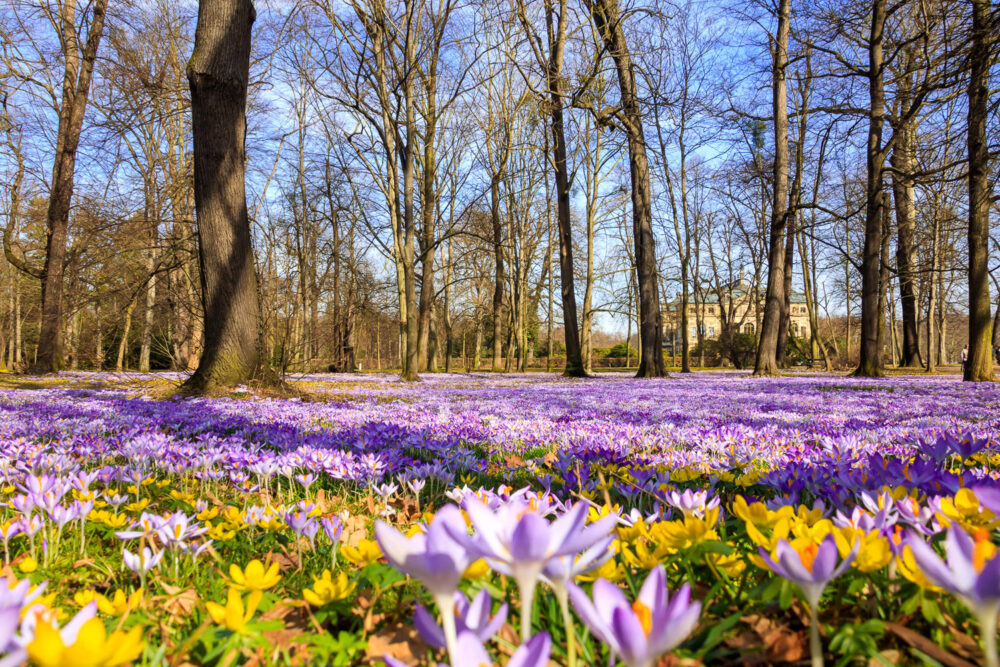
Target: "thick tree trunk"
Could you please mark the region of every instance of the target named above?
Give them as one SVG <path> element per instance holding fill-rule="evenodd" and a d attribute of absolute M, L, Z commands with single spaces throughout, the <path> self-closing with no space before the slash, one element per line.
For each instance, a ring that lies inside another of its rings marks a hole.
<path fill-rule="evenodd" d="M 617 0 L 585 0 L 594 23 L 608 51 L 615 63 L 620 92 L 620 106 L 628 141 L 631 183 L 631 196 L 636 269 L 640 299 L 640 328 L 642 356 L 636 377 L 663 377 L 667 375 L 664 365 L 662 346 L 662 322 L 656 273 L 655 242 L 652 227 L 651 184 L 642 122 L 643 122 L 634 70 L 623 27 Z"/>
<path fill-rule="evenodd" d="M 59 371 L 63 363 L 61 345 L 64 275 L 70 211 L 74 185 L 75 163 L 96 56 L 103 31 L 107 0 L 96 0 L 92 7 L 92 15 L 85 45 L 81 52 L 75 24 L 76 0 L 69 0 L 61 6 L 60 17 L 62 32 L 60 36 L 65 60 L 63 83 L 50 194 L 46 216 L 47 237 L 45 261 L 41 281 L 41 305 L 39 339 L 35 361 L 32 366 L 33 372 L 45 373 Z"/>
<path fill-rule="evenodd" d="M 200 0 L 194 50 L 186 71 L 191 91 L 194 168 L 194 191 L 201 270 L 202 301 L 204 309 L 204 344 L 197 371 L 181 386 L 181 393 L 198 394 L 217 386 L 230 386 L 253 380 L 272 381 L 272 375 L 262 354 L 262 325 L 245 192 L 245 112 L 254 8 L 251 0 Z"/>
<path fill-rule="evenodd" d="M 972 42 L 970 53 L 971 73 L 968 97 L 969 217 L 968 239 L 969 253 L 969 350 L 963 380 L 976 382 L 992 380 L 991 319 L 988 274 L 989 212 L 990 205 L 989 170 L 989 156 L 986 132 L 990 65 L 993 42 L 996 38 L 995 26 L 991 27 L 991 0 L 971 0 L 973 13 Z"/>
<path fill-rule="evenodd" d="M 784 289 L 785 281 L 785 234 L 788 216 L 788 134 L 787 87 L 788 43 L 791 0 L 780 0 L 778 8 L 778 25 L 773 46 L 772 77 L 772 112 L 774 119 L 774 133 L 775 155 L 773 170 L 773 190 L 768 251 L 768 276 L 763 317 L 760 328 L 760 337 L 754 371 L 755 376 L 774 375 L 778 369 L 777 351 L 781 337 L 781 312 L 785 299 Z"/>
<path fill-rule="evenodd" d="M 882 237 L 883 181 L 884 152 L 882 146 L 882 135 L 885 112 L 883 44 L 883 32 L 886 15 L 885 0 L 873 0 L 869 46 L 869 87 L 870 107 L 869 128 L 866 152 L 867 168 L 865 234 L 862 262 L 861 331 L 859 364 L 853 375 L 865 377 L 878 377 L 883 375 L 883 362 L 879 342 L 879 333 L 882 313 L 879 309 L 880 275 L 880 254 Z"/>

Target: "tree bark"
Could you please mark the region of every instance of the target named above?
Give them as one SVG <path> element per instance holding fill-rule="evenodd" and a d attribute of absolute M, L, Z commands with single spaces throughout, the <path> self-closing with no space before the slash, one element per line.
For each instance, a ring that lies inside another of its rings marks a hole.
<path fill-rule="evenodd" d="M 861 331 L 859 364 L 853 375 L 864 377 L 879 377 L 883 375 L 883 362 L 879 342 L 879 335 L 882 313 L 879 309 L 880 277 L 880 256 L 883 222 L 882 218 L 884 202 L 883 191 L 883 169 L 885 157 L 882 141 L 885 111 L 883 43 L 886 14 L 885 0 L 873 0 L 872 5 L 868 53 L 869 57 L 868 73 L 870 106 L 869 127 L 866 154 L 867 168 L 865 236 L 862 260 Z"/>
<path fill-rule="evenodd" d="M 897 229 L 896 242 L 896 264 L 898 276 L 902 322 L 902 342 L 900 367 L 921 367 L 917 327 L 917 310 L 914 277 L 914 263 L 915 193 L 913 173 L 916 168 L 916 133 L 912 119 L 908 119 L 912 88 L 912 73 L 905 71 L 897 84 L 898 109 L 896 114 L 897 122 L 893 128 L 894 140 L 890 161 L 893 168 L 892 183 Z M 908 68 L 911 61 L 908 53 L 903 53 Z"/>
<path fill-rule="evenodd" d="M 778 8 L 778 25 L 772 48 L 772 112 L 774 120 L 774 133 L 775 155 L 773 169 L 772 206 L 768 244 L 768 275 L 763 316 L 760 328 L 760 336 L 754 372 L 754 376 L 767 376 L 776 374 L 778 369 L 777 352 L 780 338 L 781 312 L 784 300 L 785 268 L 785 256 L 784 239 L 787 225 L 788 173 L 788 135 L 787 90 L 788 42 L 790 26 L 790 10 L 791 0 L 780 0 Z"/>
<path fill-rule="evenodd" d="M 628 140 L 636 269 L 640 300 L 640 330 L 642 355 L 636 377 L 666 377 L 662 347 L 662 324 L 656 272 L 655 243 L 652 226 L 651 189 L 645 139 L 643 133 L 642 116 L 633 66 L 622 23 L 617 0 L 586 0 L 593 22 L 615 64 L 620 92 L 621 118 Z"/>
<path fill-rule="evenodd" d="M 183 394 L 201 394 L 217 386 L 230 386 L 253 380 L 270 382 L 273 378 L 262 353 L 262 325 L 245 192 L 245 158 L 246 107 L 252 28 L 256 13 L 251 0 L 200 0 L 194 50 L 186 69 L 191 93 L 194 167 L 194 189 L 204 314 L 204 344 L 197 371 L 180 387 Z"/>
<path fill-rule="evenodd" d="M 996 38 L 995 26 L 991 26 L 991 0 L 971 0 L 973 16 L 972 41 L 970 52 L 971 74 L 968 95 L 969 223 L 968 233 L 969 261 L 968 275 L 969 285 L 969 350 L 964 376 L 965 381 L 978 382 L 992 380 L 991 320 L 988 269 L 989 217 L 990 198 L 989 178 L 989 156 L 986 131 L 989 96 L 989 74 L 993 42 Z"/>
<path fill-rule="evenodd" d="M 884 61 L 882 51 L 885 23 L 885 0 L 872 0 L 871 30 L 868 40 L 868 91 L 869 105 L 868 142 L 866 156 L 868 177 L 865 192 L 865 243 L 861 261 L 861 343 L 857 369 L 853 373 L 860 377 L 881 377 L 883 373 L 882 352 L 879 348 L 879 331 L 881 327 L 882 313 L 879 309 L 880 270 L 882 238 L 882 209 L 884 205 L 882 190 L 882 180 L 885 153 L 882 147 L 882 129 L 885 123 Z"/>
<path fill-rule="evenodd" d="M 92 9 L 92 15 L 85 45 L 81 52 L 75 24 L 76 0 L 68 0 L 61 8 L 60 17 L 62 25 L 61 41 L 65 60 L 63 84 L 49 202 L 46 216 L 47 236 L 45 260 L 41 281 L 41 306 L 39 340 L 33 372 L 46 373 L 59 371 L 63 364 L 61 336 L 63 303 L 64 275 L 70 211 L 74 185 L 75 163 L 89 92 L 95 60 L 103 31 L 107 0 L 95 0 Z"/>

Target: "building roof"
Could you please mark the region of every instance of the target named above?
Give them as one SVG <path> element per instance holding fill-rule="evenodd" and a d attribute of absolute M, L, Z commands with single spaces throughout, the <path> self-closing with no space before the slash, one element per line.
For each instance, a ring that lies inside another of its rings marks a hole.
<path fill-rule="evenodd" d="M 733 300 L 738 301 L 747 296 L 749 291 L 749 285 L 745 284 L 742 279 L 722 288 L 728 290 Z M 714 287 L 705 287 L 703 286 L 699 288 L 698 299 L 698 303 L 709 304 L 719 304 L 719 295 L 717 291 Z M 797 304 L 807 304 L 805 295 L 793 291 L 790 297 L 790 303 Z M 681 296 L 677 295 L 668 305 L 678 304 Z M 694 298 L 692 298 L 689 303 L 694 304 Z"/>

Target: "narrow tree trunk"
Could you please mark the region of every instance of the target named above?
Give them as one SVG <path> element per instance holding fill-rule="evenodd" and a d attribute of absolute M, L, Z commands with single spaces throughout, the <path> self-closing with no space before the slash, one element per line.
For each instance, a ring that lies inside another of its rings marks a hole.
<path fill-rule="evenodd" d="M 785 234 L 788 218 L 787 202 L 788 198 L 788 134 L 787 87 L 788 42 L 791 0 L 780 0 L 778 7 L 778 25 L 773 46 L 772 81 L 772 112 L 774 119 L 774 134 L 775 154 L 773 172 L 773 191 L 768 252 L 768 276 L 763 317 L 760 329 L 760 337 L 754 371 L 755 376 L 774 375 L 778 369 L 777 357 L 780 338 L 781 312 L 785 298 L 784 290 L 785 280 Z"/>
<path fill-rule="evenodd" d="M 896 243 L 896 264 L 898 276 L 902 325 L 902 346 L 899 366 L 904 367 L 921 367 L 917 328 L 917 312 L 914 279 L 914 262 L 915 192 L 913 174 L 916 168 L 916 131 L 911 120 L 900 120 L 893 130 L 895 136 L 890 161 L 894 169 L 892 179 L 897 228 Z M 902 119 L 909 113 L 913 75 L 907 70 L 897 84 L 897 97 L 899 101 L 898 118 Z M 911 60 L 910 52 L 904 52 L 904 61 L 908 69 Z"/>
<path fill-rule="evenodd" d="M 125 361 L 132 319 L 132 315 L 137 301 L 133 298 L 128 304 L 125 312 L 125 316 L 122 333 L 118 348 L 115 368 L 117 372 L 122 372 L 125 368 Z"/>
<path fill-rule="evenodd" d="M 491 184 L 491 217 L 493 236 L 493 246 L 495 267 L 494 274 L 494 287 L 492 303 L 493 313 L 492 328 L 493 346 L 491 371 L 499 373 L 502 369 L 501 361 L 502 353 L 502 319 L 505 276 L 505 271 L 503 253 L 503 227 L 500 215 L 499 180 L 500 175 L 494 175 Z"/>
<path fill-rule="evenodd" d="M 996 38 L 996 25 L 991 26 L 991 0 L 971 0 L 973 13 L 972 44 L 970 51 L 971 73 L 968 96 L 969 218 L 968 238 L 969 254 L 969 351 L 963 380 L 976 382 L 992 380 L 991 322 L 988 271 L 989 214 L 991 191 L 989 185 L 989 156 L 986 132 L 990 66 L 993 42 Z"/>
<path fill-rule="evenodd" d="M 640 329 L 642 352 L 637 377 L 665 377 L 662 343 L 662 321 L 658 291 L 655 243 L 652 226 L 651 188 L 642 116 L 634 70 L 623 27 L 617 0 L 585 0 L 596 28 L 615 63 L 620 92 L 620 106 L 628 141 L 631 183 L 631 196 L 636 268 L 640 299 Z"/>
<path fill-rule="evenodd" d="M 194 166 L 194 191 L 201 270 L 202 301 L 204 310 L 204 345 L 197 370 L 181 387 L 182 393 L 203 393 L 215 386 L 231 386 L 254 379 L 271 381 L 271 374 L 262 357 L 262 325 L 245 192 L 245 116 L 252 28 L 256 13 L 251 0 L 200 0 L 194 50 L 187 69 L 191 93 Z"/>
<path fill-rule="evenodd" d="M 880 377 L 883 373 L 883 362 L 879 342 L 879 332 L 882 313 L 879 309 L 880 267 L 880 254 L 882 237 L 883 179 L 884 152 L 882 146 L 882 135 L 885 111 L 883 46 L 883 34 L 886 15 L 885 0 L 873 0 L 868 54 L 869 58 L 868 71 L 870 108 L 869 127 L 866 153 L 867 169 L 865 234 L 862 262 L 862 283 L 861 334 L 859 364 L 853 375 L 865 377 Z"/>

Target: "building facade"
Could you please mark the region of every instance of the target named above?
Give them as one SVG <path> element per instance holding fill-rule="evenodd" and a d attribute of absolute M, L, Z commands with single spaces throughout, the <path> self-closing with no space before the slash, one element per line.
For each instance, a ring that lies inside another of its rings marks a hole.
<path fill-rule="evenodd" d="M 721 289 L 721 304 L 719 290 L 702 287 L 689 298 L 688 309 L 689 339 L 694 346 L 699 338 L 699 327 L 704 340 L 716 340 L 722 335 L 724 320 L 733 331 L 754 336 L 763 316 L 763 290 L 757 299 L 751 287 L 744 282 L 742 274 L 739 280 Z M 673 340 L 679 346 L 681 338 L 681 320 L 680 295 L 663 305 L 662 314 L 664 347 L 671 347 Z M 789 324 L 790 334 L 797 338 L 808 338 L 810 334 L 810 325 L 805 296 L 799 293 L 793 292 L 790 299 L 790 313 Z"/>

